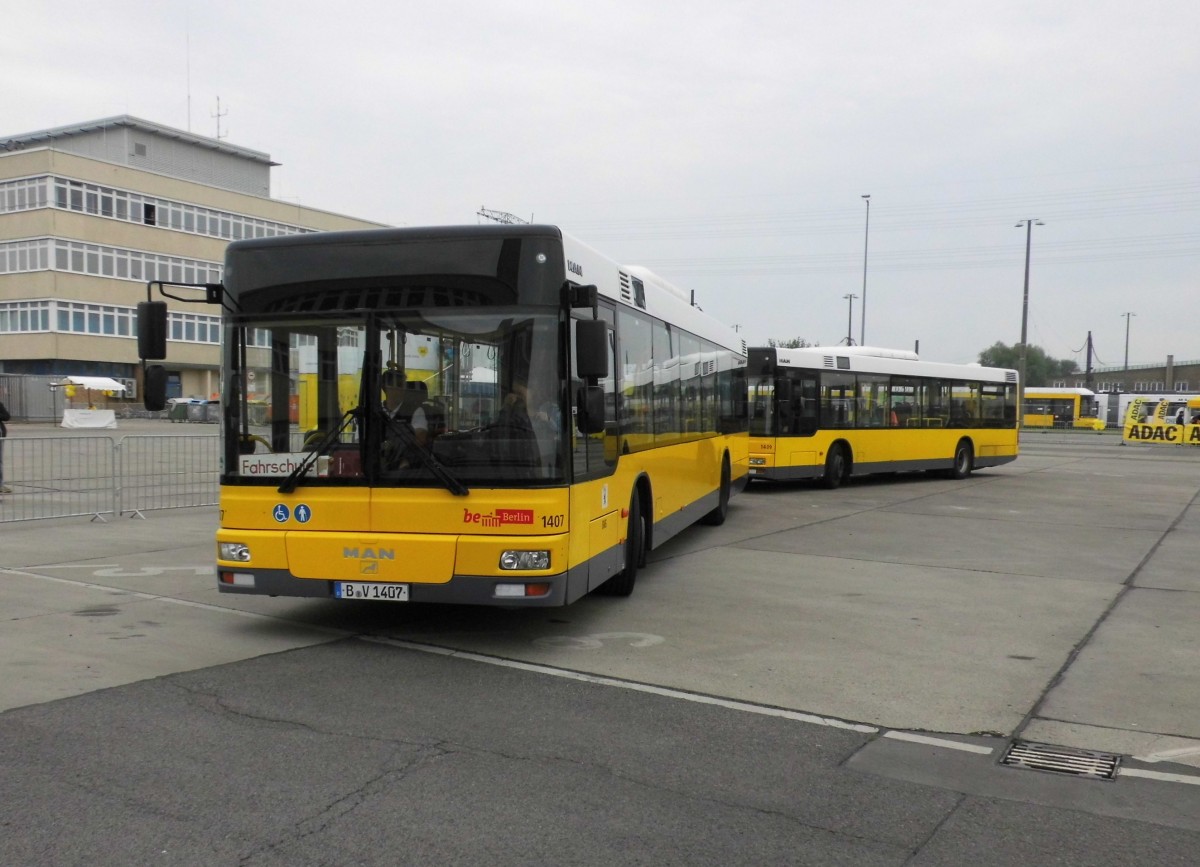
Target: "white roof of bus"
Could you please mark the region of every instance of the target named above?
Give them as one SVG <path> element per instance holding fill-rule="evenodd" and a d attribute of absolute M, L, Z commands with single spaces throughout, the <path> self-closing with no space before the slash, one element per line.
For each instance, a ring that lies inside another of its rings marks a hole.
<path fill-rule="evenodd" d="M 874 373 L 904 376 L 917 376 L 991 382 L 1017 382 L 1016 370 L 987 367 L 977 364 L 961 364 L 921 361 L 916 359 L 915 354 L 902 350 L 889 350 L 870 347 L 806 347 L 797 349 L 776 349 L 777 364 L 782 367 L 823 369 L 835 371 Z M 838 358 L 844 359 L 844 364 L 839 365 Z"/>
<path fill-rule="evenodd" d="M 1025 389 L 1025 395 L 1035 394 L 1052 396 L 1057 395 L 1071 395 L 1094 396 L 1094 391 L 1080 387 L 1031 387 Z"/>
<path fill-rule="evenodd" d="M 562 236 L 569 277 L 583 284 L 595 284 L 602 296 L 634 309 L 643 309 L 650 314 L 700 337 L 745 355 L 745 342 L 732 327 L 721 322 L 691 303 L 691 294 L 641 266 L 622 266 L 563 231 Z M 644 288 L 645 307 L 641 308 L 636 303 L 631 284 L 632 277 L 640 280 Z"/>

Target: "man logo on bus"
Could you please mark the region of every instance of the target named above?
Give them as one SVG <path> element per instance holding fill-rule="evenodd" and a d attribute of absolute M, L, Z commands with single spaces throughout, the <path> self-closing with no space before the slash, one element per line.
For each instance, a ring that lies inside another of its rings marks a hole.
<path fill-rule="evenodd" d="M 351 547 L 343 547 L 343 559 L 372 560 L 376 561 L 383 560 L 395 560 L 396 556 L 393 548 L 375 548 L 367 547 L 363 548 Z"/>
<path fill-rule="evenodd" d="M 515 509 L 496 509 L 493 513 L 485 514 L 464 509 L 463 523 L 478 524 L 485 527 L 497 527 L 505 525 L 532 525 L 534 521 L 534 515 L 533 510 Z"/>

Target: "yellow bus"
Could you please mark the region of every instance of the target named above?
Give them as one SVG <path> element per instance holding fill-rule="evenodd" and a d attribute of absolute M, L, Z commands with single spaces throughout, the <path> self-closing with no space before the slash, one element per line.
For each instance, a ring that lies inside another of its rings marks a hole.
<path fill-rule="evenodd" d="M 1086 388 L 1070 387 L 1031 387 L 1024 390 L 1023 427 L 1070 428 L 1099 431 L 1106 429 L 1106 422 L 1099 417 L 1098 401 L 1094 392 Z"/>
<path fill-rule="evenodd" d="M 687 294 L 643 269 L 619 265 L 551 226 L 492 225 L 310 234 L 239 241 L 227 247 L 223 284 L 204 289 L 224 304 L 223 449 L 217 553 L 218 589 L 237 594 L 518 606 L 563 606 L 594 590 L 628 596 L 647 552 L 698 521 L 719 525 L 748 478 L 745 345 L 735 331 L 702 312 Z M 271 411 L 248 413 L 249 394 Z"/>
<path fill-rule="evenodd" d="M 819 479 L 826 488 L 836 488 L 852 475 L 915 470 L 940 471 L 953 478 L 966 478 L 975 468 L 997 466 L 1014 460 L 1019 452 L 1016 420 L 1017 374 L 1013 370 L 920 361 L 915 353 L 874 347 L 750 348 L 747 375 L 750 418 L 750 478 L 772 480 Z"/>

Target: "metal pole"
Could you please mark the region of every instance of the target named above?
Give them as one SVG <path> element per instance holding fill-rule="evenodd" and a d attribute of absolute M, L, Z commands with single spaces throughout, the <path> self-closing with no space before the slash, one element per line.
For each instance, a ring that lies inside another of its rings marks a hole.
<path fill-rule="evenodd" d="M 1127 312 L 1123 314 L 1127 320 L 1126 325 L 1124 364 L 1125 371 L 1128 371 L 1129 343 L 1129 331 L 1130 317 L 1137 315 L 1131 312 Z"/>
<path fill-rule="evenodd" d="M 849 301 L 848 318 L 848 331 L 846 340 L 847 346 L 853 346 L 852 327 L 852 318 L 853 300 L 858 297 L 856 294 L 851 293 L 842 296 Z"/>
<path fill-rule="evenodd" d="M 864 238 L 864 255 L 863 278 L 862 296 L 863 304 L 860 310 L 861 329 L 860 330 L 860 345 L 865 345 L 865 317 L 867 294 L 867 274 L 869 231 L 870 193 L 862 196 L 866 203 L 866 222 Z"/>
<path fill-rule="evenodd" d="M 1033 220 L 1026 220 L 1027 236 L 1024 277 L 1023 303 L 1021 327 L 1021 345 L 1019 357 L 1019 387 L 1022 393 L 1019 397 L 1019 403 L 1026 386 L 1027 340 L 1027 330 L 1031 244 L 1031 236 Z"/>
<path fill-rule="evenodd" d="M 1023 394 L 1027 386 L 1026 379 L 1027 357 L 1027 334 L 1031 241 L 1032 225 L 1045 225 L 1039 220 L 1032 218 L 1016 223 L 1018 228 L 1024 225 L 1027 230 L 1022 317 L 1021 326 L 1021 340 L 1018 367 L 1019 379 L 1017 408 L 1019 421 L 1023 419 Z"/>

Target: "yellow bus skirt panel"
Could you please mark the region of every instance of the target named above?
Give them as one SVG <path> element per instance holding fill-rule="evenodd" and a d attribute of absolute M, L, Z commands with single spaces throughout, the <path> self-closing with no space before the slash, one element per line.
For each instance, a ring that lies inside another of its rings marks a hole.
<path fill-rule="evenodd" d="M 541 576 L 563 573 L 569 568 L 568 543 L 567 533 L 553 535 L 515 536 L 459 535 L 457 557 L 453 567 L 454 575 L 464 575 L 534 580 Z M 545 570 L 501 570 L 500 565 L 501 554 L 506 550 L 549 551 L 549 567 Z"/>
<path fill-rule="evenodd" d="M 356 580 L 415 583 L 445 583 L 453 577 L 458 537 L 451 535 L 411 534 L 287 532 L 286 536 L 287 568 L 295 577 L 340 580 Z"/>

